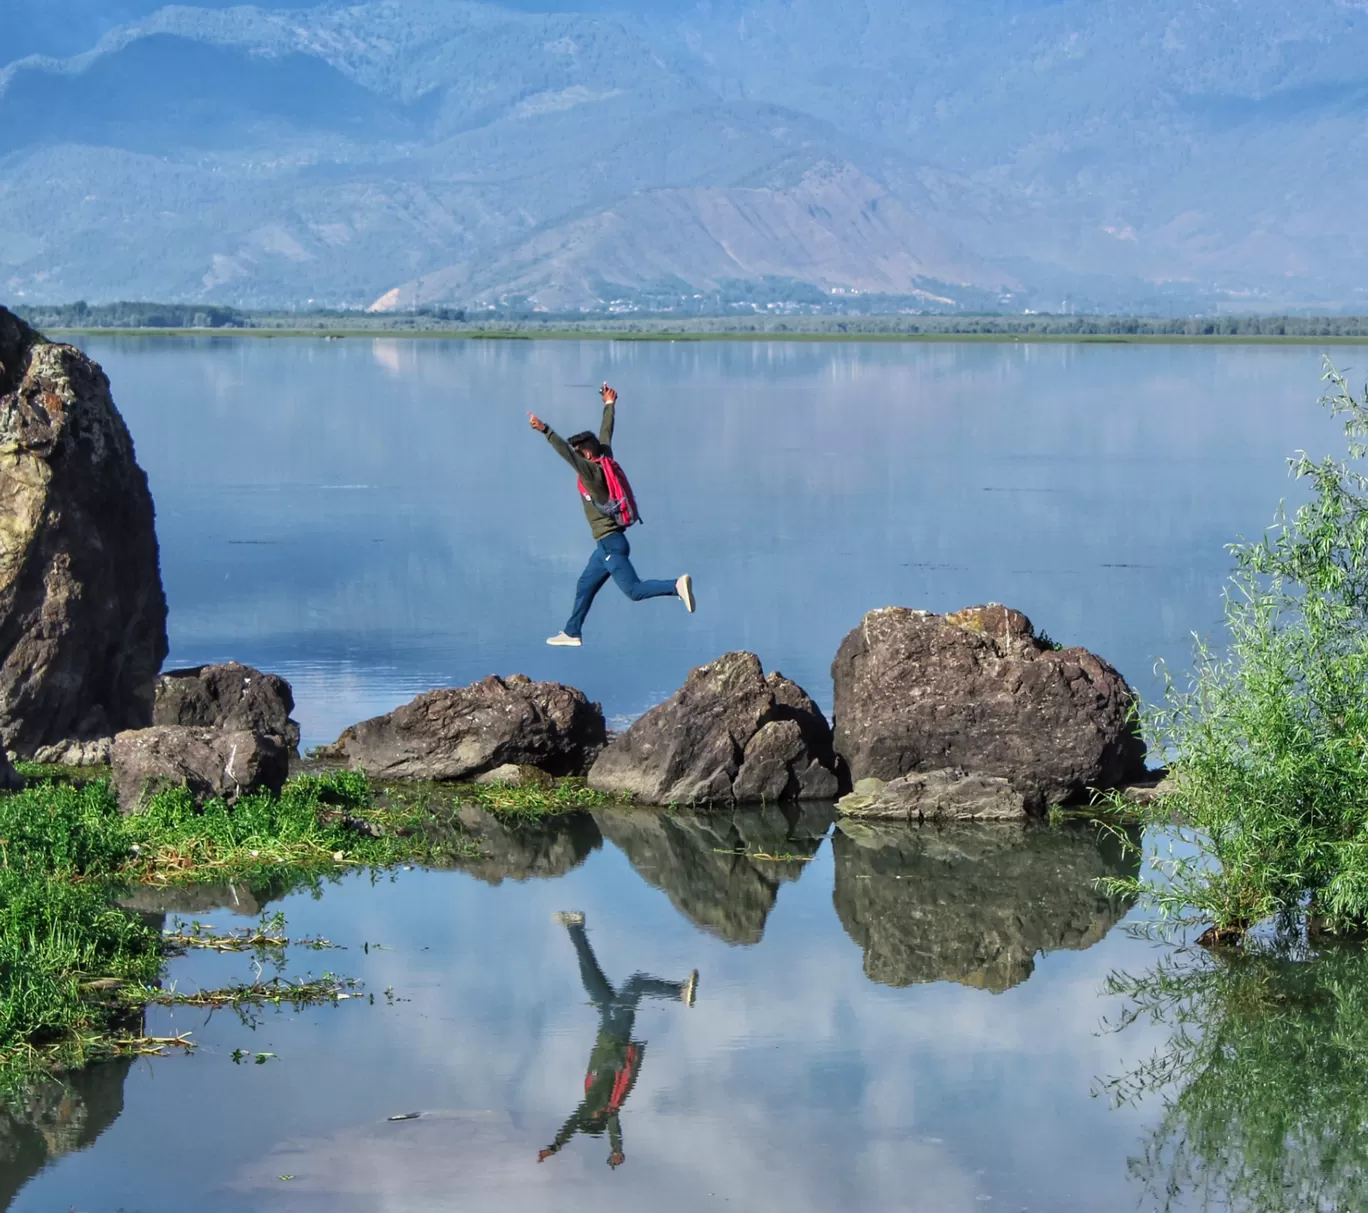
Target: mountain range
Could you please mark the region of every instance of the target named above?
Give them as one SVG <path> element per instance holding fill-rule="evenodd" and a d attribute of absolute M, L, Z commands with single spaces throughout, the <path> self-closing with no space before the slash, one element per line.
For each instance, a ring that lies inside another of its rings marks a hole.
<path fill-rule="evenodd" d="M 686 0 L 482 3 L 459 0 L 363 0 L 306 7 L 155 6 L 135 0 L 4 0 L 0 66 L 0 296 L 16 303 L 149 298 L 259 306 L 466 306 L 592 309 L 713 296 L 730 301 L 872 297 L 892 308 L 1363 309 L 1368 288 L 1368 228 L 1356 203 L 1368 174 L 1368 0 L 845 0 Z"/>

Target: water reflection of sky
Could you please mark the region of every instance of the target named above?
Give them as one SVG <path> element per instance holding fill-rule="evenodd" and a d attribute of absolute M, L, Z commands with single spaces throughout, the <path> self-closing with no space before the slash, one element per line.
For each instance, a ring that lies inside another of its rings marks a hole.
<path fill-rule="evenodd" d="M 690 668 L 735 647 L 752 648 L 830 707 L 829 663 L 842 637 L 869 608 L 894 604 L 946 609 L 997 599 L 1021 608 L 1056 639 L 1090 645 L 1151 694 L 1155 657 L 1186 658 L 1190 633 L 1216 621 L 1229 539 L 1261 529 L 1288 488 L 1283 458 L 1297 447 L 1331 450 L 1334 430 L 1317 411 L 1319 352 L 1307 347 L 347 341 L 90 339 L 82 342 L 107 369 L 156 496 L 174 663 L 234 657 L 284 673 L 294 681 L 306 744 L 332 739 L 344 726 L 431 688 L 514 671 L 571 682 L 602 702 L 610 718 L 631 717 L 675 690 Z M 584 651 L 549 651 L 542 641 L 562 624 L 589 542 L 570 477 L 524 422 L 532 407 L 565 433 L 597 423 L 596 383 L 608 377 L 623 389 L 618 452 L 637 486 L 647 522 L 632 538 L 642 575 L 695 573 L 701 611 L 687 619 L 674 603 L 632 604 L 607 590 L 593 609 Z"/>
<path fill-rule="evenodd" d="M 1036 957 L 1034 973 L 1000 994 L 973 987 L 952 964 L 945 979 L 894 988 L 866 977 L 866 958 L 838 917 L 842 881 L 869 884 L 881 913 L 897 915 L 905 875 L 911 894 L 902 933 L 977 946 L 984 927 L 955 909 L 956 881 L 1007 869 L 953 838 L 940 895 L 918 859 L 855 867 L 824 839 L 796 879 L 777 883 L 759 942 L 738 946 L 676 910 L 681 885 L 722 887 L 703 867 L 752 862 L 711 849 L 702 838 L 660 888 L 644 882 L 623 851 L 606 842 L 563 877 L 521 881 L 514 860 L 501 872 L 404 872 L 374 885 L 353 877 L 318 900 L 301 893 L 283 903 L 294 936 L 324 933 L 347 951 L 296 955 L 297 970 L 331 968 L 362 978 L 376 1001 L 267 1017 L 252 1031 L 229 1016 L 156 1012 L 152 1030 L 191 1030 L 202 1046 L 193 1058 L 136 1064 L 124 1084 L 124 1111 L 90 1150 L 63 1158 L 28 1184 L 13 1209 L 422 1210 L 736 1207 L 746 1209 L 1081 1210 L 1126 1207 L 1136 1199 L 1125 1166 L 1157 1109 L 1111 1111 L 1091 1095 L 1096 1077 L 1116 1072 L 1158 1043 L 1146 1028 L 1119 1037 L 1097 1032 L 1108 1006 L 1098 989 L 1111 966 L 1145 962 L 1147 949 L 1116 930 L 1091 889 L 1075 889 L 1062 916 L 1039 920 L 1037 886 L 1079 855 L 1076 842 L 1049 845 L 996 884 L 999 905 L 982 908 L 1005 924 L 1018 916 L 1066 947 Z M 536 1158 L 584 1094 L 584 1070 L 600 1022 L 582 987 L 573 946 L 552 911 L 582 909 L 600 966 L 615 984 L 639 971 L 677 982 L 699 969 L 697 1002 L 643 1001 L 633 1035 L 647 1046 L 639 1078 L 621 1110 L 625 1164 L 608 1168 L 608 1139 L 579 1137 L 546 1163 Z M 177 964 L 173 976 L 187 985 L 247 972 L 244 959 L 195 956 Z M 233 1048 L 279 1054 L 264 1066 L 232 1064 Z M 649 822 L 634 842 L 638 865 L 649 862 Z M 413 1110 L 418 1120 L 392 1123 L 386 1117 Z"/>

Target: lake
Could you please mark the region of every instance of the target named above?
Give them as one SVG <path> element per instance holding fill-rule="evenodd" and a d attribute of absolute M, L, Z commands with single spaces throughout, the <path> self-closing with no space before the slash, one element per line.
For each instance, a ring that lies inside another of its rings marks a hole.
<path fill-rule="evenodd" d="M 315 890 L 232 888 L 140 897 L 141 907 L 229 927 L 281 910 L 295 939 L 323 935 L 344 950 L 176 959 L 169 975 L 182 989 L 272 973 L 338 972 L 364 982 L 365 996 L 330 1006 L 250 1016 L 152 1008 L 149 1034 L 192 1033 L 195 1054 L 96 1067 L 0 1116 L 0 1207 L 21 1211 L 702 1209 L 875 1211 L 1251 1209 L 1363 1207 L 1361 1151 L 1283 1090 L 1361 1130 L 1358 1077 L 1335 1072 L 1333 1009 L 1368 984 L 1358 972 L 1278 1004 L 1322 1008 L 1305 1037 L 1330 1060 L 1267 1044 L 1245 1016 L 1248 974 L 1132 934 L 1138 916 L 1093 883 L 1131 870 L 1117 839 L 1082 828 L 836 826 L 829 808 L 694 815 L 618 810 L 519 827 L 481 821 L 483 856 L 450 870 L 351 875 Z M 1317 409 L 1319 353 L 1306 347 L 344 341 L 88 338 L 81 343 L 108 371 L 156 497 L 174 665 L 236 657 L 292 679 L 306 745 L 427 689 L 514 671 L 576 684 L 623 723 L 673 692 L 693 665 L 748 647 L 830 705 L 829 662 L 866 610 L 891 603 L 944 611 L 992 599 L 1018 607 L 1057 640 L 1092 647 L 1153 696 L 1155 659 L 1184 662 L 1192 634 L 1218 626 L 1227 541 L 1265 527 L 1288 485 L 1285 456 L 1336 450 L 1335 428 Z M 596 426 L 603 378 L 620 388 L 618 450 L 648 522 L 631 536 L 642 575 L 695 575 L 700 611 L 602 593 L 580 650 L 550 650 L 590 544 L 570 474 L 525 423 L 532 408 L 563 433 Z M 1227 1049 L 1214 1060 L 1183 1044 L 1176 985 Z M 1165 1010 L 1117 1030 L 1152 995 Z M 1270 1131 L 1249 1092 L 1284 1118 Z M 1285 975 L 1255 975 L 1266 996 Z"/>

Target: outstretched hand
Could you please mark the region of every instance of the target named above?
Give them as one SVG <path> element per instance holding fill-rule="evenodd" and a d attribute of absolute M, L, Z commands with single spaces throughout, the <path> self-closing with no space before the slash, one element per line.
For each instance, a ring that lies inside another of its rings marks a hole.
<path fill-rule="evenodd" d="M 615 403 L 617 399 L 618 395 L 616 391 L 610 387 L 605 381 L 600 389 L 600 395 L 605 405 Z"/>
<path fill-rule="evenodd" d="M 549 429 L 548 425 L 534 414 L 528 413 L 529 425 L 537 432 L 545 434 Z"/>

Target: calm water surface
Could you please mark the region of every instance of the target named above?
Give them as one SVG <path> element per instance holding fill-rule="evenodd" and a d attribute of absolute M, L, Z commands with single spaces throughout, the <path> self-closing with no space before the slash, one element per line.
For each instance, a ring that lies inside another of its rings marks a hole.
<path fill-rule="evenodd" d="M 519 831 L 483 821 L 483 858 L 453 870 L 351 876 L 315 894 L 239 887 L 153 906 L 226 927 L 281 908 L 295 937 L 324 934 L 345 951 L 290 950 L 286 973 L 336 971 L 361 979 L 372 998 L 254 1018 L 154 1009 L 146 1030 L 194 1034 L 194 1056 L 96 1068 L 0 1117 L 0 1206 L 20 1210 L 663 1210 L 1076 1211 L 1221 1207 L 1222 1183 L 1182 1154 L 1189 1122 L 1164 1114 L 1191 1074 L 1138 1102 L 1113 1106 L 1106 1084 L 1171 1051 L 1174 1024 L 1143 1018 L 1118 1033 L 1129 1002 L 1103 989 L 1110 973 L 1146 974 L 1173 952 L 1130 935 L 1094 878 L 1128 870 L 1116 843 L 1080 831 L 834 827 L 827 810 L 691 816 L 611 811 Z M 290 676 L 307 742 L 428 689 L 511 671 L 574 682 L 624 720 L 672 692 L 692 665 L 746 646 L 830 704 L 830 656 L 866 609 L 892 603 L 946 610 L 992 598 L 1020 607 L 1057 639 L 1094 647 L 1149 693 L 1155 657 L 1184 658 L 1188 634 L 1217 622 L 1227 540 L 1262 528 L 1287 486 L 1285 454 L 1333 449 L 1333 431 L 1314 407 L 1319 369 L 1315 350 L 1101 346 L 662 345 L 88 340 L 109 372 L 156 494 L 175 663 L 235 657 Z M 595 425 L 600 379 L 622 389 L 618 447 L 649 521 L 632 539 L 643 575 L 695 573 L 701 611 L 602 595 L 580 652 L 549 650 L 589 544 L 571 480 L 523 417 L 530 406 L 563 432 Z M 196 956 L 173 962 L 171 977 L 185 988 L 253 976 L 251 958 Z M 1235 1142 L 1249 1101 L 1192 1083 Z M 1357 1208 L 1362 1189 L 1345 1180 L 1321 1208 Z M 552 918 L 561 909 L 584 912 L 583 935 Z M 1220 1136 L 1203 1138 L 1210 1167 L 1223 1157 Z M 692 1006 L 679 992 L 698 971 Z"/>

